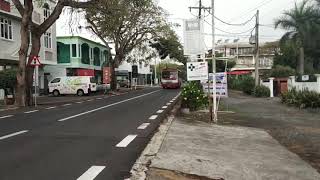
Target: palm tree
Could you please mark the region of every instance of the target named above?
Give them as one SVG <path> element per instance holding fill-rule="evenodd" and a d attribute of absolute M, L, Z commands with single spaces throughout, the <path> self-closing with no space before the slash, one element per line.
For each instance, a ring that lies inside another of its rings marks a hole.
<path fill-rule="evenodd" d="M 318 18 L 318 13 L 316 9 L 312 6 L 308 4 L 308 0 L 304 0 L 300 5 L 296 3 L 294 8 L 288 11 L 283 12 L 284 16 L 280 18 L 275 21 L 275 28 L 279 27 L 288 31 L 283 35 L 279 43 L 287 42 L 289 41 L 294 43 L 299 50 L 299 54 L 298 73 L 302 75 L 304 72 L 304 63 L 305 51 L 304 49 L 307 42 L 310 38 L 310 32 L 314 29 L 317 24 Z"/>

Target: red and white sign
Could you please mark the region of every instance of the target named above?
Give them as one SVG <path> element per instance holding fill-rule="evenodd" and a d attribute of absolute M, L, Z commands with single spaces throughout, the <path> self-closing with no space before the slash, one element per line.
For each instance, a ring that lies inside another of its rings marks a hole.
<path fill-rule="evenodd" d="M 111 68 L 109 67 L 104 67 L 103 70 L 103 83 L 106 84 L 110 84 L 111 82 Z"/>
<path fill-rule="evenodd" d="M 29 65 L 32 66 L 40 66 L 41 64 L 39 57 L 40 56 L 34 56 L 32 60 Z"/>

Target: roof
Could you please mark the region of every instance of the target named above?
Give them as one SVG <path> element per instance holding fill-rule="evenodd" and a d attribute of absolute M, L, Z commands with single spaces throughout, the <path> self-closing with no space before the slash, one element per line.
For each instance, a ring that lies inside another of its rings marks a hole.
<path fill-rule="evenodd" d="M 76 38 L 81 39 L 81 40 L 89 42 L 97 45 L 102 46 L 108 49 L 112 49 L 108 46 L 110 45 L 107 46 L 103 44 L 89 39 L 79 36 L 57 36 L 57 42 L 60 38 L 61 39 Z"/>

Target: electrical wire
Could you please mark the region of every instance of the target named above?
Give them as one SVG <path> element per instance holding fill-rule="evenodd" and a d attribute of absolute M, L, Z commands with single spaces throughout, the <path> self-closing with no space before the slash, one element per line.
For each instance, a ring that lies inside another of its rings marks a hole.
<path fill-rule="evenodd" d="M 214 28 L 224 33 L 229 34 L 238 35 L 243 34 L 247 34 L 245 33 L 251 32 L 251 34 L 256 27 L 250 28 L 250 29 L 243 32 L 235 33 L 225 31 L 216 27 Z M 212 26 L 212 24 L 208 22 L 205 20 L 204 20 L 208 25 Z"/>
<path fill-rule="evenodd" d="M 256 14 L 254 14 L 250 19 L 242 23 L 229 23 L 225 21 L 220 18 L 219 18 L 216 16 L 214 16 L 214 18 L 223 23 L 227 25 L 234 26 L 244 26 L 253 20 L 256 16 Z M 211 15 L 213 14 L 209 12 Z"/>

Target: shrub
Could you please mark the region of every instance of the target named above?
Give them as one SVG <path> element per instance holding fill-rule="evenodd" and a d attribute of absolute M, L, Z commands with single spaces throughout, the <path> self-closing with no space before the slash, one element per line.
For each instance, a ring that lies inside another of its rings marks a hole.
<path fill-rule="evenodd" d="M 228 81 L 228 85 L 230 89 L 240 90 L 247 94 L 251 95 L 253 92 L 255 86 L 255 82 L 253 77 L 248 75 L 243 75 L 241 76 L 236 77 L 234 76 L 229 76 Z"/>
<path fill-rule="evenodd" d="M 281 78 L 282 77 L 287 77 L 295 75 L 296 73 L 294 69 L 288 66 L 276 65 L 271 71 L 271 77 Z"/>
<path fill-rule="evenodd" d="M 292 89 L 285 93 L 282 93 L 281 95 L 281 99 L 282 103 L 294 106 L 301 108 L 320 108 L 320 93 L 319 93 L 312 91 L 307 90 L 299 91 L 295 90 L 297 89 Z"/>
<path fill-rule="evenodd" d="M 257 97 L 270 97 L 270 89 L 268 87 L 261 85 L 260 86 L 256 86 L 254 89 L 254 95 Z"/>
<path fill-rule="evenodd" d="M 17 71 L 13 69 L 8 70 L 0 71 L 0 89 L 4 89 L 8 88 L 13 89 L 16 85 L 16 75 Z"/>
<path fill-rule="evenodd" d="M 182 107 L 188 108 L 192 111 L 198 110 L 199 109 L 203 107 L 208 105 L 208 99 L 206 95 L 204 93 L 201 84 L 198 82 L 190 82 L 185 86 L 183 87 L 182 94 Z"/>

